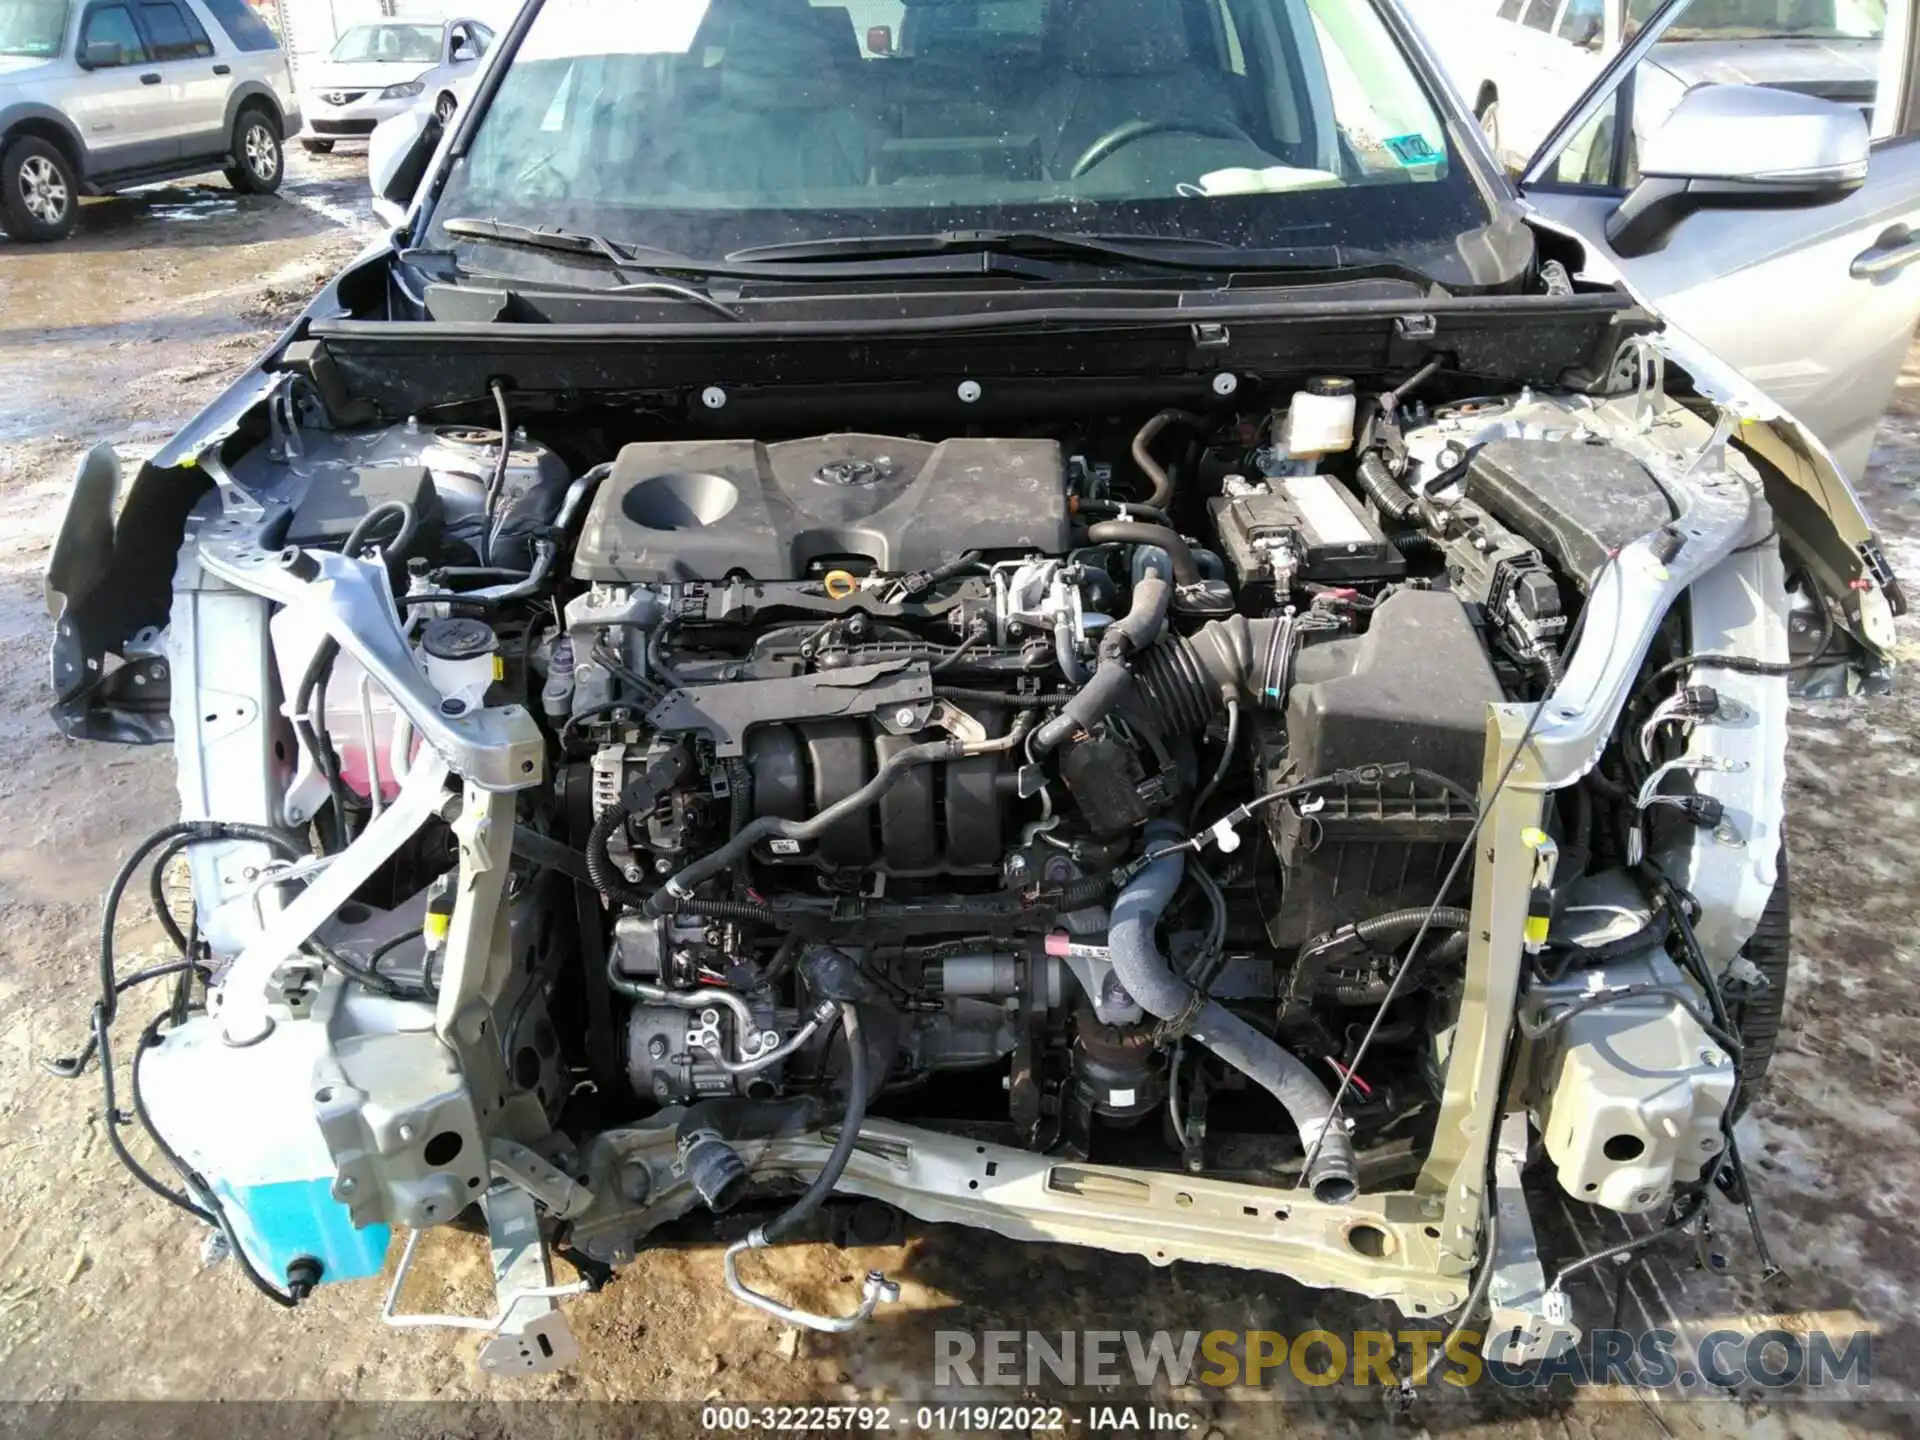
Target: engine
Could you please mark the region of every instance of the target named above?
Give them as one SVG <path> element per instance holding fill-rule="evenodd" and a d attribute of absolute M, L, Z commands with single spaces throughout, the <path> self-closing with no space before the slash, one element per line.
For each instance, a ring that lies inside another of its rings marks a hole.
<path fill-rule="evenodd" d="M 1110 908 L 1147 835 L 1187 836 L 1226 813 L 1217 854 L 1191 862 L 1202 903 L 1175 939 L 1178 982 L 1212 1001 L 1275 1007 L 1291 1050 L 1338 1066 L 1349 1016 L 1383 996 L 1410 908 L 1429 905 L 1475 820 L 1488 706 L 1550 675 L 1562 599 L 1542 552 L 1463 499 L 1453 539 L 1384 529 L 1391 513 L 1316 427 L 1352 428 L 1353 388 L 1333 380 L 1309 388 L 1283 414 L 1227 429 L 1174 413 L 1151 419 L 1133 449 L 1161 477 L 1150 446 L 1171 430 L 1185 443 L 1182 497 L 1122 498 L 1125 457 L 1098 452 L 1086 437 L 917 439 L 862 434 L 626 444 L 604 471 L 571 561 L 579 589 L 545 651 L 542 705 L 562 742 L 586 756 L 596 821 L 587 850 L 595 885 L 617 906 L 608 983 L 627 999 L 626 1070 L 637 1095 L 659 1105 L 806 1089 L 828 1070 L 827 1044 L 790 977 L 795 950 L 829 943 L 889 998 L 898 1020 L 888 1086 L 905 1094 L 939 1071 L 1007 1075 L 983 1106 L 1030 1147 L 1088 1154 L 1096 1131 L 1130 1128 L 1181 1085 L 1204 1114 L 1203 1073 L 1174 1074 L 1166 1025 L 1115 970 Z M 1422 988 L 1445 990 L 1465 951 L 1455 908 Z M 1418 1049 L 1381 1092 L 1424 1086 Z M 1197 1153 L 1204 1122 L 1172 1139 Z M 980 1098 L 943 1086 L 963 1112 Z"/>

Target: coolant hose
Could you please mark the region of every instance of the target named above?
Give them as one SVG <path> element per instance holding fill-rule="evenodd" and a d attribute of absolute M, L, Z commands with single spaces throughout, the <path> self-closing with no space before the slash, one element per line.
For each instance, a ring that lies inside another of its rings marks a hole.
<path fill-rule="evenodd" d="M 1171 560 L 1174 579 L 1177 585 L 1184 587 L 1199 583 L 1202 578 L 1197 561 L 1191 547 L 1183 537 L 1170 527 L 1138 521 L 1099 521 L 1088 528 L 1087 537 L 1089 543 L 1095 545 L 1119 544 L 1149 546 L 1164 550 Z"/>
<path fill-rule="evenodd" d="M 1109 955 L 1122 986 L 1141 1007 L 1162 1020 L 1187 1021 L 1187 1034 L 1273 1095 L 1294 1122 L 1308 1152 L 1318 1141 L 1319 1153 L 1305 1179 L 1316 1199 L 1327 1204 L 1348 1204 L 1357 1192 L 1357 1169 L 1350 1136 L 1333 1111 L 1332 1095 L 1305 1063 L 1212 999 L 1204 998 L 1175 973 L 1154 938 L 1157 925 L 1185 876 L 1185 850 L 1175 850 L 1154 861 L 1124 889 L 1112 907 L 1108 937 Z M 1147 826 L 1145 842 L 1149 852 L 1185 839 L 1179 828 L 1165 821 Z"/>
<path fill-rule="evenodd" d="M 773 1140 L 803 1135 L 819 1126 L 820 1103 L 812 1097 L 777 1100 L 757 1100 L 730 1095 L 698 1102 L 686 1109 L 675 1130 L 676 1152 L 684 1174 L 707 1206 L 718 1214 L 732 1208 L 741 1199 L 749 1185 L 748 1173 L 733 1146 L 736 1142 Z"/>
<path fill-rule="evenodd" d="M 1130 657 L 1151 647 L 1164 632 L 1172 596 L 1171 588 L 1161 575 L 1151 569 L 1134 585 L 1128 613 L 1108 626 L 1102 636 L 1098 664 L 1086 684 L 1068 699 L 1059 714 L 1039 727 L 1032 743 L 1036 755 L 1055 749 L 1069 737 L 1096 724 L 1109 713 L 1130 693 L 1134 678 Z"/>
<path fill-rule="evenodd" d="M 1176 423 L 1203 429 L 1207 422 L 1200 417 L 1177 409 L 1159 411 L 1147 421 L 1136 434 L 1131 449 L 1132 458 L 1152 487 L 1145 504 L 1163 510 L 1172 499 L 1175 487 L 1172 477 L 1152 456 L 1149 447 L 1168 426 Z"/>

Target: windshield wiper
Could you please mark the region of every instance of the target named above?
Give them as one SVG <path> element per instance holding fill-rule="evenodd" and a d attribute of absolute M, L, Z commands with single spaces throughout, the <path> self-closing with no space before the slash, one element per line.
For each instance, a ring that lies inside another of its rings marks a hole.
<path fill-rule="evenodd" d="M 688 257 L 649 247 L 621 245 L 599 235 L 555 229 L 544 229 L 485 219 L 458 217 L 442 221 L 440 227 L 447 235 L 598 260 L 606 267 L 620 273 L 647 273 L 680 269 L 695 274 L 706 273 L 706 267 Z M 700 305 L 733 321 L 744 319 L 737 311 L 693 286 L 655 275 L 608 288 L 606 293 L 652 293 L 678 298 Z"/>
<path fill-rule="evenodd" d="M 970 230 L 920 234 L 830 237 L 742 248 L 713 262 L 591 234 L 473 218 L 455 218 L 440 222 L 439 228 L 451 236 L 551 252 L 596 262 L 617 273 L 650 277 L 606 289 L 609 294 L 642 291 L 676 296 L 739 320 L 745 318 L 702 289 L 671 276 L 804 284 L 834 279 L 875 281 L 970 276 L 1002 271 L 1032 279 L 1065 279 L 1053 267 L 1061 264 L 1213 275 L 1284 274 L 1301 276 L 1339 272 L 1343 278 L 1394 278 L 1421 285 L 1432 283 L 1427 275 L 1386 257 L 1336 244 L 1245 250 L 1211 238 L 1092 234 L 1080 232 Z"/>
<path fill-rule="evenodd" d="M 1037 258 L 1080 258 L 1183 268 L 1221 269 L 1223 258 L 1239 253 L 1223 242 L 1207 239 L 1016 230 L 963 230 L 934 233 L 836 237 L 754 246 L 732 252 L 724 258 L 734 264 L 794 262 L 833 263 L 964 254 L 995 254 Z"/>
<path fill-rule="evenodd" d="M 1246 250 L 1215 239 L 1151 235 L 1013 230 L 966 230 L 921 234 L 838 237 L 757 246 L 731 252 L 725 261 L 743 267 L 784 262 L 841 265 L 946 256 L 1001 256 L 1037 260 L 1073 261 L 1219 274 L 1246 273 L 1301 273 L 1369 268 L 1423 283 L 1427 278 L 1401 264 L 1372 253 L 1330 243 Z"/>

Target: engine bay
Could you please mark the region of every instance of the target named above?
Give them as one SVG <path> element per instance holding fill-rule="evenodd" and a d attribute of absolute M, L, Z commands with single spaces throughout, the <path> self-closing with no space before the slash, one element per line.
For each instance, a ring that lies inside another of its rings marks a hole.
<path fill-rule="evenodd" d="M 1387 383 L 1320 374 L 1221 403 L 973 430 L 698 433 L 618 408 L 515 422 L 503 387 L 454 423 L 334 424 L 320 395 L 282 387 L 264 426 L 200 456 L 210 488 L 188 522 L 167 642 L 186 820 L 161 842 L 190 855 L 205 1007 L 154 1032 L 135 1068 L 143 1118 L 211 1192 L 235 1246 L 269 1289 L 377 1274 L 393 1227 L 532 1225 L 586 1267 L 629 1260 L 661 1225 L 800 1200 L 728 1251 L 728 1287 L 791 1322 L 844 1329 L 889 1296 L 874 1277 L 853 1317 L 796 1313 L 738 1279 L 737 1254 L 795 1233 L 837 1185 L 924 1215 L 1138 1251 L 1277 1267 L 1438 1314 L 1464 1299 L 1492 1168 L 1453 1159 L 1489 1095 L 1515 1082 L 1570 1193 L 1636 1213 L 1700 1188 L 1741 1080 L 1724 1019 L 1699 997 L 1737 958 L 1774 883 L 1770 864 L 1744 874 L 1698 946 L 1648 859 L 1696 885 L 1712 844 L 1777 845 L 1772 775 L 1723 760 L 1715 720 L 1762 711 L 1782 681 L 1763 671 L 1665 680 L 1713 616 L 1673 602 L 1744 539 L 1735 587 L 1790 595 L 1754 473 L 1679 406 L 1659 434 L 1636 418 L 1657 396 L 1479 392 L 1435 363 Z M 546 1369 L 568 1342 L 546 1265 L 504 1297 L 485 1363 Z M 1638 647 L 1576 649 L 1595 609 Z M 1301 1204 L 1332 1227 L 1321 1240 L 1270 1232 Z M 1125 1175 L 1155 1213 L 1113 1211 Z M 1742 643 L 1784 660 L 1785 627 Z M 1538 1298 L 1518 1342 L 1543 1344 Z"/>

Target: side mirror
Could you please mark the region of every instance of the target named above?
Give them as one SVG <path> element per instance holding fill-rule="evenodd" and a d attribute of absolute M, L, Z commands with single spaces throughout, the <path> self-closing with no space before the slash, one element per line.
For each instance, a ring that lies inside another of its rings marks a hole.
<path fill-rule="evenodd" d="M 401 225 L 444 134 L 444 127 L 438 117 L 428 110 L 411 109 L 378 124 L 369 138 L 368 169 L 374 212 L 386 225 Z"/>
<path fill-rule="evenodd" d="M 78 62 L 84 69 L 113 68 L 120 67 L 125 63 L 123 48 L 118 42 L 96 41 L 84 45 Z"/>
<path fill-rule="evenodd" d="M 464 40 L 456 43 L 452 48 L 451 58 L 454 63 L 465 63 L 474 60 L 476 56 L 471 48 Z"/>
<path fill-rule="evenodd" d="M 1645 141 L 1639 166 L 1643 179 L 1606 222 L 1606 240 L 1619 255 L 1630 258 L 1660 251 L 1685 217 L 1704 209 L 1810 208 L 1835 203 L 1861 187 L 1867 178 L 1870 155 L 1870 129 L 1858 108 L 1777 89 L 1747 85 L 1711 85 L 1690 90 L 1657 132 Z"/>

